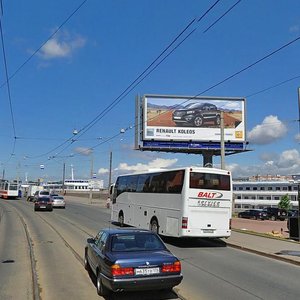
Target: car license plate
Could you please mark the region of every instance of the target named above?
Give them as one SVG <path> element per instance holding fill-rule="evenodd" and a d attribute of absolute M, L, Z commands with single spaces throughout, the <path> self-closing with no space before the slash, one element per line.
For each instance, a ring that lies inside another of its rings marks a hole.
<path fill-rule="evenodd" d="M 46 206 L 40 206 L 40 208 L 46 208 Z"/>
<path fill-rule="evenodd" d="M 203 233 L 214 233 L 214 230 L 212 229 L 203 229 Z"/>
<path fill-rule="evenodd" d="M 156 268 L 147 268 L 139 269 L 135 269 L 135 274 L 138 275 L 148 275 L 157 274 L 159 273 L 159 269 L 158 267 Z"/>

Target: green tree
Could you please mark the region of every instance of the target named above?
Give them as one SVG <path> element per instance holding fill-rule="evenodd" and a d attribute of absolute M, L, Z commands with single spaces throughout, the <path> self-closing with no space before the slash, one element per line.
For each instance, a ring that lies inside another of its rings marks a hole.
<path fill-rule="evenodd" d="M 291 206 L 291 202 L 289 197 L 287 193 L 286 195 L 282 196 L 282 197 L 278 204 L 278 208 L 284 209 L 288 211 L 289 210 Z"/>

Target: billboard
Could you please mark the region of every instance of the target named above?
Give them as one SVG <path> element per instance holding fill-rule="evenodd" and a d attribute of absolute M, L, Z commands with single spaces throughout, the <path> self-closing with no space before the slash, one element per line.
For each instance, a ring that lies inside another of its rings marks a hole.
<path fill-rule="evenodd" d="M 224 127 L 224 141 L 228 143 L 232 142 L 237 143 L 242 143 L 246 141 L 245 116 L 245 98 L 239 98 L 196 97 L 182 96 L 145 95 L 142 102 L 142 141 L 149 141 L 191 142 L 220 142 L 221 138 L 221 116 L 223 113 Z"/>

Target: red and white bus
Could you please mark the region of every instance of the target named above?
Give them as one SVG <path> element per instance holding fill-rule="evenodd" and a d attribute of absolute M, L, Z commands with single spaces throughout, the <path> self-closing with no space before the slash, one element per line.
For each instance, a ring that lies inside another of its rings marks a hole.
<path fill-rule="evenodd" d="M 117 178 L 114 188 L 112 199 L 111 221 L 118 222 L 121 226 L 125 224 L 141 228 L 150 229 L 162 235 L 177 237 L 229 237 L 231 233 L 231 227 L 232 205 L 233 198 L 231 173 L 229 171 L 213 168 L 187 167 L 185 168 L 180 168 L 126 175 L 122 175 Z"/>
<path fill-rule="evenodd" d="M 10 199 L 16 199 L 18 196 L 19 191 L 17 183 L 10 183 L 9 181 L 5 180 L 1 180 L 0 183 L 0 196 L 1 198 Z"/>

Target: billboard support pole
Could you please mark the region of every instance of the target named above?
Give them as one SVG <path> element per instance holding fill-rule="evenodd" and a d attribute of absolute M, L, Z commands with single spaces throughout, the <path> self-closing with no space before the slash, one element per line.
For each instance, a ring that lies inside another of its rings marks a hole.
<path fill-rule="evenodd" d="M 203 166 L 206 167 L 213 167 L 213 152 L 211 151 L 203 151 Z"/>

